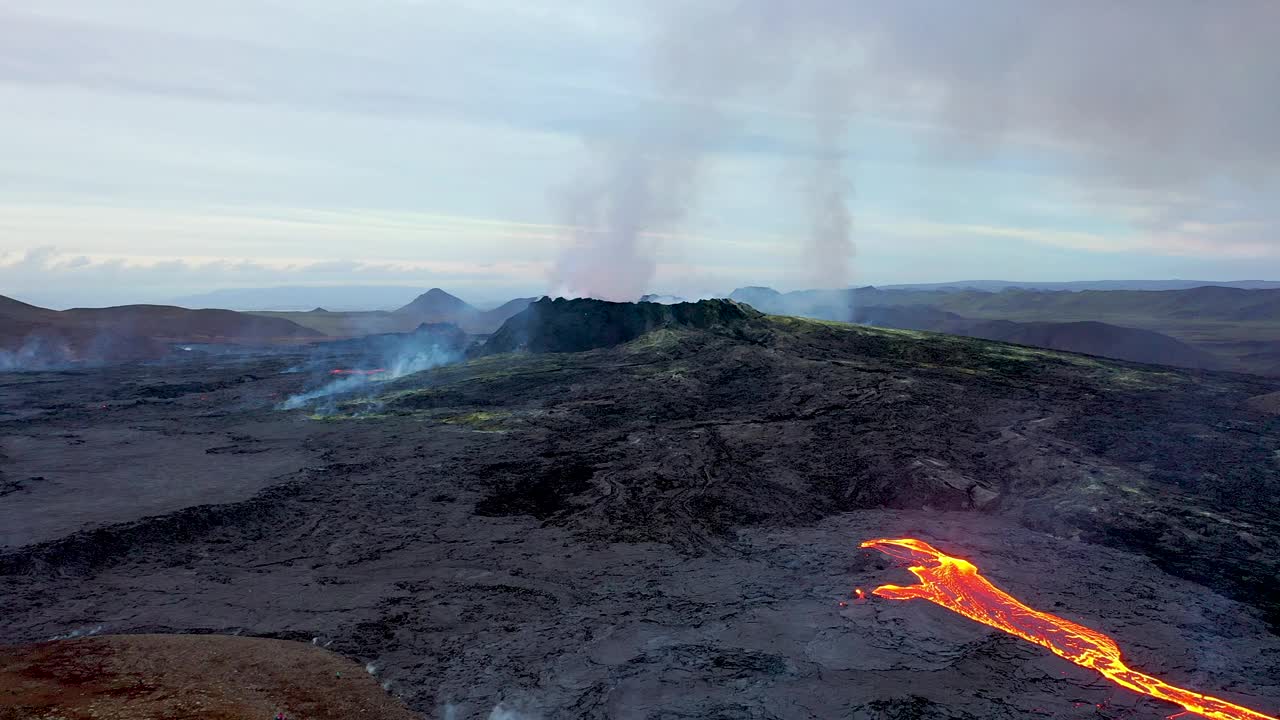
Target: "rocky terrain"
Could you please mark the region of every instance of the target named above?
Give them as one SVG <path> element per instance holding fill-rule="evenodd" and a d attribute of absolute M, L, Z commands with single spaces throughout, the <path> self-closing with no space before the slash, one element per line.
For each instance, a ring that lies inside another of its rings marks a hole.
<path fill-rule="evenodd" d="M 330 386 L 336 351 L 360 368 L 360 348 L 333 345 L 322 359 L 300 349 L 273 353 L 193 353 L 178 363 L 0 376 L 0 615 L 0 642 L 21 643 L 93 633 L 218 633 L 313 641 L 363 664 L 410 708 L 426 717 L 811 718 L 1161 718 L 1177 709 L 1137 696 L 1051 655 L 925 602 L 856 601 L 852 590 L 910 579 L 883 556 L 856 546 L 869 537 L 912 535 L 974 562 L 994 582 L 1030 604 L 1110 634 L 1138 670 L 1269 713 L 1280 713 L 1280 424 L 1272 381 L 1252 376 L 1132 364 L 966 338 L 767 316 L 725 300 L 671 307 L 546 300 L 514 317 L 468 360 L 390 380 L 374 376 L 284 411 L 286 399 Z"/>

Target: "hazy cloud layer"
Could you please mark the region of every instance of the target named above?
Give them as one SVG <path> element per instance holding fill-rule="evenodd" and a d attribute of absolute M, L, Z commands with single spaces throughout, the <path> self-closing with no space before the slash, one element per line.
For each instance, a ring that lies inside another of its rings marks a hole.
<path fill-rule="evenodd" d="M 472 296 L 485 300 L 528 294 L 528 279 L 547 272 L 546 264 L 529 263 L 485 264 L 457 262 L 368 262 L 297 259 L 266 262 L 250 258 L 114 257 L 109 256 L 89 257 L 61 252 L 55 247 L 40 247 L 22 254 L 0 255 L 0 286 L 18 299 L 58 309 L 84 304 L 127 304 L 133 302 L 166 302 L 190 294 L 191 288 L 267 287 L 290 285 L 385 284 L 419 284 L 428 278 L 433 284 L 468 287 Z M 52 293 L 44 285 L 51 278 L 64 288 Z"/>
<path fill-rule="evenodd" d="M 229 0 L 224 3 L 64 0 L 0 1 L 0 225 L 0 254 L 12 259 L 47 244 L 101 272 L 137 272 L 158 256 L 206 267 L 206 272 L 170 273 L 200 287 L 260 283 L 253 267 L 305 260 L 310 280 L 417 263 L 425 283 L 430 269 L 462 266 L 509 268 L 505 285 L 623 297 L 650 290 L 696 294 L 752 281 L 805 285 L 950 279 L 968 272 L 1030 278 L 1200 272 L 1276 276 L 1280 198 L 1280 65 L 1273 41 L 1280 5 L 1268 0 L 1081 2 L 874 0 L 707 0 L 698 3 L 520 2 Z M 0 279 L 69 293 L 90 277 L 60 259 Z M 159 296 L 165 272 L 130 279 Z M 425 222 L 432 213 L 477 222 Z M 219 219 L 202 214 L 211 205 L 232 209 Z M 480 273 L 442 276 L 470 284 Z M 43 220 L 29 212 L 34 204 L 51 209 Z"/>
<path fill-rule="evenodd" d="M 715 109 L 723 102 L 758 93 L 786 101 L 798 79 L 814 94 L 817 139 L 807 201 L 811 215 L 810 259 L 821 284 L 840 285 L 851 249 L 843 161 L 849 114 L 859 108 L 886 108 L 957 131 L 942 135 L 935 150 L 980 161 L 1007 137 L 1019 135 L 1056 144 L 1069 152 L 1059 169 L 1088 195 L 1115 184 L 1133 184 L 1153 192 L 1192 193 L 1192 200 L 1159 203 L 1131 222 L 1153 248 L 1179 253 L 1191 248 L 1235 254 L 1259 252 L 1277 228 L 1275 175 L 1280 162 L 1280 62 L 1273 38 L 1280 25 L 1280 5 L 1262 0 L 1217 3 L 1153 0 L 1117 4 L 1095 0 L 1069 4 L 998 0 L 976 3 L 898 2 L 737 0 L 718 4 L 700 3 L 662 18 L 666 29 L 655 47 L 661 87 L 687 102 L 679 112 L 654 115 L 655 130 L 687 140 L 680 165 L 631 162 L 637 151 L 613 155 L 616 169 L 627 174 L 625 183 L 597 183 L 597 201 L 626 211 L 604 231 L 578 243 L 562 264 L 589 288 L 599 267 L 613 268 L 610 287 L 629 288 L 649 282 L 651 267 L 633 257 L 646 251 L 631 241 L 639 231 L 680 219 L 659 210 L 697 200 L 697 161 L 721 136 L 735 131 Z M 674 195 L 656 204 L 633 188 L 652 185 Z M 659 180 L 673 167 L 684 170 L 674 183 Z"/>

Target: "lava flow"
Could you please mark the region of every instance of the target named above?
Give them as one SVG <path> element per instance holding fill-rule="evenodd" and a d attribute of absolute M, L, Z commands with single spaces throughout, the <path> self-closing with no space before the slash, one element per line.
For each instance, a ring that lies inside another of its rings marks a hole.
<path fill-rule="evenodd" d="M 947 555 L 916 538 L 870 540 L 860 545 L 865 548 L 874 548 L 897 559 L 911 563 L 908 570 L 922 582 L 911 586 L 883 585 L 874 590 L 875 595 L 891 600 L 925 599 L 971 619 L 1040 645 L 1077 665 L 1095 670 L 1119 685 L 1143 694 L 1178 704 L 1188 712 L 1217 720 L 1274 720 L 1278 719 L 1223 700 L 1173 686 L 1153 677 L 1132 670 L 1122 662 L 1119 647 L 1107 635 L 1058 617 L 1032 609 L 996 587 L 980 575 L 976 567 L 965 560 Z"/>

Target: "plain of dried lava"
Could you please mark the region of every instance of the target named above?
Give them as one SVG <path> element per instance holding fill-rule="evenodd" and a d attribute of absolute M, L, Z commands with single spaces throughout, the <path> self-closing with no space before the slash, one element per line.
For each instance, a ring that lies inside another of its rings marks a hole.
<path fill-rule="evenodd" d="M 852 588 L 906 580 L 905 571 L 858 555 L 857 541 L 900 533 L 977 561 L 996 583 L 1034 605 L 1112 634 L 1143 670 L 1262 709 L 1277 708 L 1280 647 L 1280 418 L 1257 400 L 1277 390 L 1269 378 L 1134 364 L 965 338 L 758 315 L 715 303 L 671 311 L 579 302 L 542 303 L 465 362 L 366 386 L 304 410 L 281 411 L 280 400 L 325 383 L 333 367 L 361 367 L 362 344 L 337 345 L 327 352 L 199 356 L 173 363 L 0 376 L 0 642 L 23 643 L 79 632 L 136 633 L 234 634 L 313 639 L 359 665 L 372 662 L 393 695 L 424 716 L 485 720 L 501 704 L 540 718 L 1022 718 L 1047 709 L 1126 698 L 1012 638 L 1004 643 L 926 603 L 847 603 Z M 152 693 L 146 672 L 126 669 L 124 686 L 129 693 Z M 1159 717 L 1170 708 L 1143 706 L 1100 717 Z M 101 661 L 85 651 L 79 673 L 99 673 Z"/>

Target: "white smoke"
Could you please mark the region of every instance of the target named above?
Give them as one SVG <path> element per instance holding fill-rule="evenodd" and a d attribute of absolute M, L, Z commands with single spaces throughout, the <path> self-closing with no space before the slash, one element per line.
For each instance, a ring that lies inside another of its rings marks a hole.
<path fill-rule="evenodd" d="M 382 370 L 377 373 L 344 375 L 326 382 L 318 388 L 291 396 L 278 405 L 278 409 L 285 410 L 312 408 L 319 412 L 331 412 L 336 409 L 334 404 L 335 398 L 351 396 L 370 390 L 384 383 L 412 374 L 460 361 L 464 353 L 459 349 L 448 347 L 429 337 L 410 335 L 380 352 L 372 354 L 361 361 L 366 367 L 352 368 L 358 370 Z M 322 365 L 320 372 L 329 373 Z"/>
<path fill-rule="evenodd" d="M 47 641 L 65 640 L 96 635 L 100 633 L 104 630 L 104 625 L 100 624 L 92 627 L 80 628 L 74 629 L 68 632 L 52 636 Z"/>
<path fill-rule="evenodd" d="M 487 720 L 540 720 L 540 716 L 515 710 L 500 702 L 488 713 Z M 443 708 L 441 716 L 442 720 L 459 720 L 463 708 L 452 703 L 446 703 Z"/>
<path fill-rule="evenodd" d="M 537 716 L 519 712 L 500 704 L 494 708 L 488 716 L 488 720 L 538 720 Z"/>
<path fill-rule="evenodd" d="M 71 365 L 76 359 L 76 354 L 64 338 L 56 337 L 46 337 L 34 334 L 24 339 L 23 343 L 15 350 L 0 349 L 0 371 L 33 371 L 55 369 Z"/>
<path fill-rule="evenodd" d="M 805 194 L 808 205 L 810 239 L 805 249 L 808 266 L 808 279 L 818 288 L 843 288 L 848 284 L 854 252 L 853 233 L 853 216 L 849 204 L 853 181 L 848 177 L 846 139 L 849 131 L 850 85 L 847 74 L 833 68 L 815 74 L 813 87 L 815 146 Z"/>
<path fill-rule="evenodd" d="M 551 284 L 561 296 L 633 301 L 648 290 L 657 266 L 658 235 L 678 227 L 698 201 L 708 156 L 730 141 L 739 128 L 727 104 L 746 95 L 787 88 L 795 76 L 814 66 L 785 23 L 777 24 L 778 11 L 773 4 L 742 3 L 729 8 L 697 4 L 663 21 L 655 73 L 660 91 L 677 101 L 640 109 L 635 131 L 612 143 L 593 147 L 593 165 L 559 194 L 565 223 L 575 228 L 552 271 Z M 843 170 L 845 122 L 829 110 L 845 105 L 823 100 L 817 113 L 818 146 L 813 152 L 817 161 L 804 210 L 810 214 L 812 274 L 837 287 L 845 284 L 851 251 L 850 212 L 847 205 L 848 182 Z"/>
<path fill-rule="evenodd" d="M 651 234 L 676 225 L 684 218 L 696 192 L 699 158 L 696 150 L 661 145 L 655 137 L 633 139 L 598 151 L 597 162 L 559 192 L 565 222 L 574 229 L 552 272 L 553 297 L 589 297 L 618 301 L 633 301 L 646 291 L 656 269 L 656 240 Z"/>

